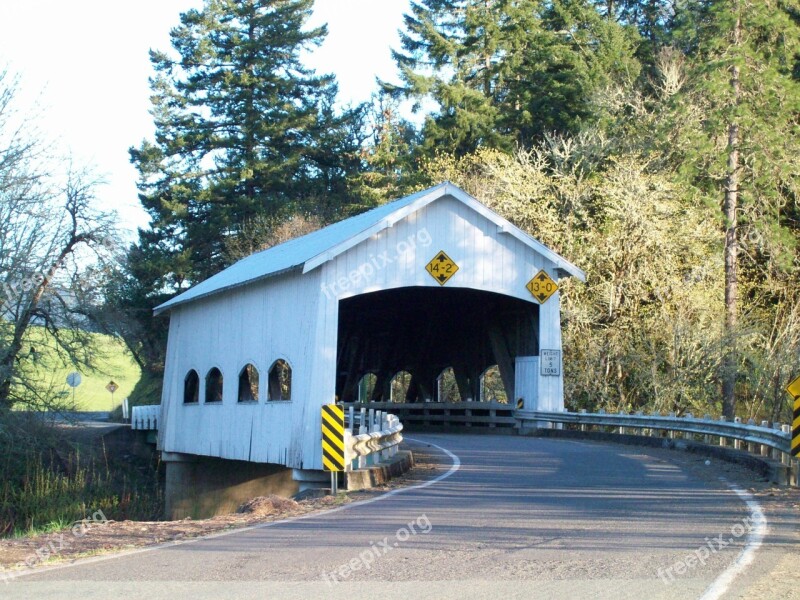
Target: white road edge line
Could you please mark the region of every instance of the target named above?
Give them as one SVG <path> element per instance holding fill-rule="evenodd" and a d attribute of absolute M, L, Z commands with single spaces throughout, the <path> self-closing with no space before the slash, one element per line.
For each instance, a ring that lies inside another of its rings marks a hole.
<path fill-rule="evenodd" d="M 458 471 L 461 465 L 460 458 L 449 450 L 434 443 L 414 438 L 406 437 L 407 440 L 429 445 L 443 451 L 452 461 L 452 465 L 448 471 L 428 481 L 409 487 L 397 488 L 376 497 L 355 502 L 324 511 L 299 516 L 220 532 L 186 540 L 169 542 L 147 547 L 105 555 L 76 560 L 72 562 L 22 571 L 17 574 L 12 571 L 5 571 L 9 577 L 6 583 L 10 584 L 15 580 L 36 574 L 116 559 L 158 550 L 168 548 L 195 543 L 202 541 L 293 522 L 311 518 L 320 518 L 344 510 L 374 503 L 388 498 L 395 495 L 429 487 L 449 477 Z"/>
<path fill-rule="evenodd" d="M 768 530 L 766 516 L 753 495 L 728 481 L 724 478 L 719 478 L 733 491 L 737 494 L 750 510 L 750 517 L 752 528 L 748 533 L 745 546 L 734 561 L 705 591 L 699 600 L 717 600 L 725 594 L 736 577 L 741 574 L 754 559 L 755 553 L 762 544 Z"/>

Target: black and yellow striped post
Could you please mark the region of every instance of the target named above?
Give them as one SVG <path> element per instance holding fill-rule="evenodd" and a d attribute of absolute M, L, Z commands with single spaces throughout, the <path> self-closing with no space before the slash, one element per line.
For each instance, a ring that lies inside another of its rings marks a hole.
<path fill-rule="evenodd" d="M 791 455 L 797 457 L 800 453 L 800 377 L 798 377 L 787 386 L 786 390 L 794 398 L 793 409 L 792 433 L 791 442 Z"/>
<path fill-rule="evenodd" d="M 322 454 L 323 470 L 332 472 L 332 493 L 336 494 L 336 473 L 345 470 L 344 417 L 344 411 L 342 405 L 330 404 L 322 406 Z"/>

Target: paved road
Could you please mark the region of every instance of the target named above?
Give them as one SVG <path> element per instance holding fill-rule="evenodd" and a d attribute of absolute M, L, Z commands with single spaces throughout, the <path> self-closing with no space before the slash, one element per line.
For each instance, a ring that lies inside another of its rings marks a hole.
<path fill-rule="evenodd" d="M 738 597 L 768 576 L 769 567 L 787 551 L 767 538 L 758 550 L 757 526 L 749 533 L 738 533 L 754 508 L 722 482 L 696 476 L 660 455 L 651 457 L 639 449 L 566 440 L 495 436 L 417 436 L 438 463 L 437 480 L 420 476 L 419 486 L 333 512 L 186 543 L 37 573 L 8 584 L 0 594 L 10 598 L 271 598 L 352 598 L 356 597 L 407 598 L 699 598 L 713 585 L 709 598 L 728 589 L 728 597 Z M 427 443 L 448 449 L 451 456 Z"/>

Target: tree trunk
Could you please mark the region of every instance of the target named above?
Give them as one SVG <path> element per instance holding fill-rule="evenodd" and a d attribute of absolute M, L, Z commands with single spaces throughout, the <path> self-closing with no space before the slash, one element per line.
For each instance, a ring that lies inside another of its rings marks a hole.
<path fill-rule="evenodd" d="M 734 113 L 728 127 L 728 156 L 723 209 L 725 224 L 724 269 L 725 273 L 725 338 L 726 350 L 723 358 L 722 375 L 723 415 L 731 420 L 734 416 L 736 407 L 735 388 L 737 373 L 737 360 L 736 337 L 738 288 L 737 268 L 738 262 L 737 217 L 739 186 L 739 132 L 738 115 Z M 740 70 L 737 64 L 731 68 L 731 84 L 734 108 L 740 104 Z M 741 17 L 737 17 L 734 34 L 734 46 L 741 44 Z"/>

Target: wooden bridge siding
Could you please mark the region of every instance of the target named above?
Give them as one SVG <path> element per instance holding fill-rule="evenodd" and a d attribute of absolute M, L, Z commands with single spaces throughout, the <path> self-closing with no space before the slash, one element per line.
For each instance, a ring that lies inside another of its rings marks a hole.
<path fill-rule="evenodd" d="M 284 275 L 177 308 L 171 316 L 167 363 L 163 396 L 165 430 L 162 434 L 162 450 L 280 464 L 291 467 L 315 468 L 319 444 L 308 434 L 309 422 L 319 418 L 319 406 L 331 397 L 335 365 L 328 366 L 325 357 L 335 354 L 335 323 L 330 324 L 330 303 L 320 292 L 320 270 L 301 277 Z M 266 402 L 268 370 L 278 357 L 287 360 L 292 368 L 292 401 Z M 259 402 L 255 404 L 237 402 L 239 370 L 250 361 L 259 370 Z M 220 368 L 224 377 L 223 400 L 221 404 L 204 405 L 205 375 L 212 366 Z M 201 380 L 199 405 L 183 405 L 183 377 L 190 368 L 196 369 Z M 333 326 L 333 336 L 324 330 Z M 209 353 L 209 348 L 220 349 Z"/>

